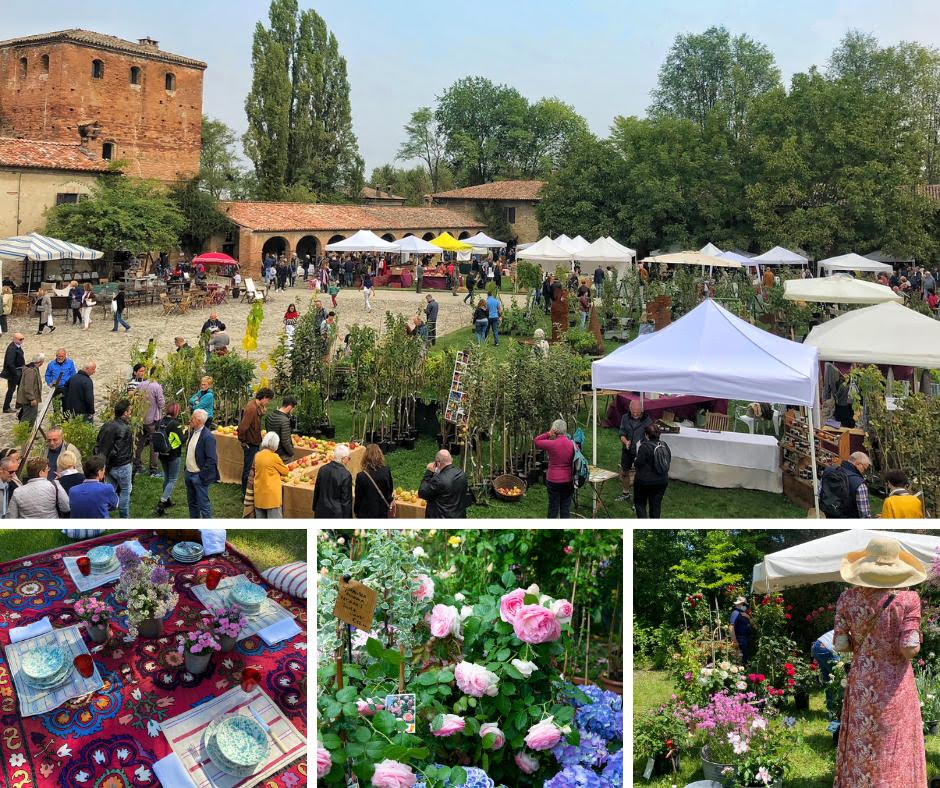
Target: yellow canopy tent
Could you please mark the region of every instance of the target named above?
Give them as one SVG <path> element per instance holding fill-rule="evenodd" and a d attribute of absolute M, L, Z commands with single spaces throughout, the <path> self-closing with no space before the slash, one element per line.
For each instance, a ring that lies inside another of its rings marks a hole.
<path fill-rule="evenodd" d="M 431 240 L 430 243 L 446 251 L 466 251 L 471 250 L 473 246 L 458 240 L 445 231 L 439 236 Z"/>

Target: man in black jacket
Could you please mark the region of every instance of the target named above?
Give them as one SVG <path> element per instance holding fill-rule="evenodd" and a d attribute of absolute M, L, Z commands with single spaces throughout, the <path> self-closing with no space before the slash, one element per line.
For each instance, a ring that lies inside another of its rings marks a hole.
<path fill-rule="evenodd" d="M 622 445 L 620 467 L 623 492 L 616 500 L 625 501 L 630 499 L 634 478 L 633 470 L 638 448 L 644 439 L 646 427 L 652 423 L 652 419 L 644 412 L 642 402 L 638 399 L 631 399 L 629 406 L 629 412 L 622 417 L 619 432 L 619 437 Z"/>
<path fill-rule="evenodd" d="M 119 496 L 119 514 L 122 519 L 129 519 L 129 509 L 133 472 L 133 437 L 129 422 L 131 415 L 131 403 L 125 399 L 118 402 L 115 406 L 113 419 L 102 426 L 99 432 L 94 454 L 103 457 L 106 462 L 106 479 L 115 489 Z"/>
<path fill-rule="evenodd" d="M 442 449 L 437 454 L 433 463 L 429 463 L 419 488 L 419 497 L 427 501 L 426 518 L 462 519 L 466 518 L 466 502 L 467 480 L 463 471 L 453 465 L 452 457 L 449 451 Z"/>
<path fill-rule="evenodd" d="M 214 309 L 210 314 L 209 318 L 205 321 L 200 331 L 200 334 L 209 333 L 212 328 L 214 327 L 221 331 L 225 332 L 226 326 L 218 317 L 217 313 Z"/>
<path fill-rule="evenodd" d="M 349 461 L 350 449 L 344 444 L 338 444 L 334 450 L 334 460 L 320 468 L 316 478 L 313 496 L 313 510 L 315 518 L 352 518 L 352 477 L 346 466 Z"/>
<path fill-rule="evenodd" d="M 84 365 L 68 382 L 63 399 L 63 412 L 71 414 L 81 416 L 88 421 L 92 421 L 95 413 L 94 386 L 91 376 L 96 372 L 96 362 L 91 361 Z"/>
<path fill-rule="evenodd" d="M 292 434 L 291 414 L 297 403 L 295 398 L 289 394 L 282 398 L 282 405 L 277 409 L 265 415 L 265 426 L 267 430 L 277 433 L 280 439 L 277 453 L 285 463 L 291 461 L 294 457 Z"/>
<path fill-rule="evenodd" d="M 22 346 L 24 334 L 17 332 L 5 351 L 3 367 L 0 376 L 7 380 L 7 390 L 3 405 L 3 413 L 12 413 L 11 405 L 13 397 L 21 379 L 25 363 L 25 353 Z"/>

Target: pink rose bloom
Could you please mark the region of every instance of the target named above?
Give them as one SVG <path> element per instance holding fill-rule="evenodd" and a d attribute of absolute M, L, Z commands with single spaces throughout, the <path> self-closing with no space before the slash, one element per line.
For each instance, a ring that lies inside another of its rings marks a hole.
<path fill-rule="evenodd" d="M 443 717 L 443 721 L 441 726 L 438 730 L 432 731 L 433 735 L 439 737 L 448 736 L 463 730 L 465 726 L 465 720 L 461 716 L 446 713 Z"/>
<path fill-rule="evenodd" d="M 503 622 L 509 623 L 513 623 L 516 614 L 519 609 L 524 606 L 524 599 L 526 592 L 524 589 L 516 589 L 502 596 L 500 600 L 500 617 Z"/>
<path fill-rule="evenodd" d="M 516 613 L 512 623 L 516 637 L 529 644 L 537 644 L 557 640 L 561 634 L 560 624 L 555 615 L 548 609 L 539 605 L 524 605 Z"/>
<path fill-rule="evenodd" d="M 320 778 L 324 777 L 332 769 L 332 762 L 330 752 L 318 743 L 317 748 L 317 776 Z"/>
<path fill-rule="evenodd" d="M 409 788 L 415 784 L 417 780 L 416 776 L 408 765 L 390 759 L 386 759 L 376 765 L 371 784 L 377 788 Z"/>
<path fill-rule="evenodd" d="M 460 620 L 459 613 L 456 607 L 441 604 L 437 604 L 433 608 L 430 615 L 429 623 L 432 636 L 440 639 L 452 634 L 459 638 L 460 636 Z"/>
<path fill-rule="evenodd" d="M 413 592 L 414 596 L 419 600 L 432 599 L 435 591 L 435 587 L 432 579 L 424 574 L 419 574 L 414 578 L 413 583 L 417 584 L 417 588 Z"/>
<path fill-rule="evenodd" d="M 491 732 L 495 737 L 491 749 L 496 750 L 501 749 L 505 742 L 505 738 L 504 734 L 498 726 L 494 723 L 485 723 L 480 726 L 479 735 L 480 733 L 481 739 Z"/>
<path fill-rule="evenodd" d="M 545 750 L 550 749 L 556 745 L 560 740 L 562 735 L 560 729 L 554 724 L 552 720 L 544 720 L 532 726 L 531 726 L 525 738 L 525 742 L 527 746 L 534 750 Z"/>
<path fill-rule="evenodd" d="M 359 714 L 363 716 L 373 716 L 378 711 L 384 709 L 384 703 L 368 698 L 364 700 L 360 699 L 356 700 L 357 709 Z"/>
<path fill-rule="evenodd" d="M 456 682 L 459 689 L 466 694 L 478 698 L 483 697 L 483 695 L 494 696 L 498 694 L 498 676 L 484 667 L 463 661 L 456 666 L 455 673 Z"/>
<path fill-rule="evenodd" d="M 539 766 L 538 760 L 524 752 L 515 753 L 514 759 L 518 768 L 526 774 L 531 774 L 538 770 Z"/>
<path fill-rule="evenodd" d="M 565 599 L 559 599 L 553 601 L 550 606 L 551 611 L 562 625 L 570 622 L 573 614 L 573 606 L 571 602 Z"/>

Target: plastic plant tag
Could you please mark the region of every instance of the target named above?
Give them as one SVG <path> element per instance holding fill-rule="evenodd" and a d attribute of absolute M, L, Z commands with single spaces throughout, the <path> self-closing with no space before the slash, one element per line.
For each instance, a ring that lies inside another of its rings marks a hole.
<path fill-rule="evenodd" d="M 389 711 L 396 719 L 403 720 L 407 726 L 405 733 L 414 734 L 416 730 L 415 719 L 416 721 L 416 694 L 406 694 L 393 694 L 386 696 L 385 703 L 385 710 Z"/>
<path fill-rule="evenodd" d="M 651 778 L 653 771 L 655 762 L 653 757 L 648 759 L 643 775 L 643 778 L 647 780 Z"/>

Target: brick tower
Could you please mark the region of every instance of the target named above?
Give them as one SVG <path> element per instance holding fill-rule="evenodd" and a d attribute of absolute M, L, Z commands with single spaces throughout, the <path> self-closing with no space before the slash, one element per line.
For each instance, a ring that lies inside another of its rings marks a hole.
<path fill-rule="evenodd" d="M 126 161 L 125 175 L 171 181 L 179 174 L 195 175 L 199 169 L 201 141 L 202 87 L 205 63 L 160 50 L 157 41 L 144 37 L 136 43 L 94 32 L 73 29 L 0 41 L 0 136 L 83 144 L 89 152 L 101 158 Z"/>

